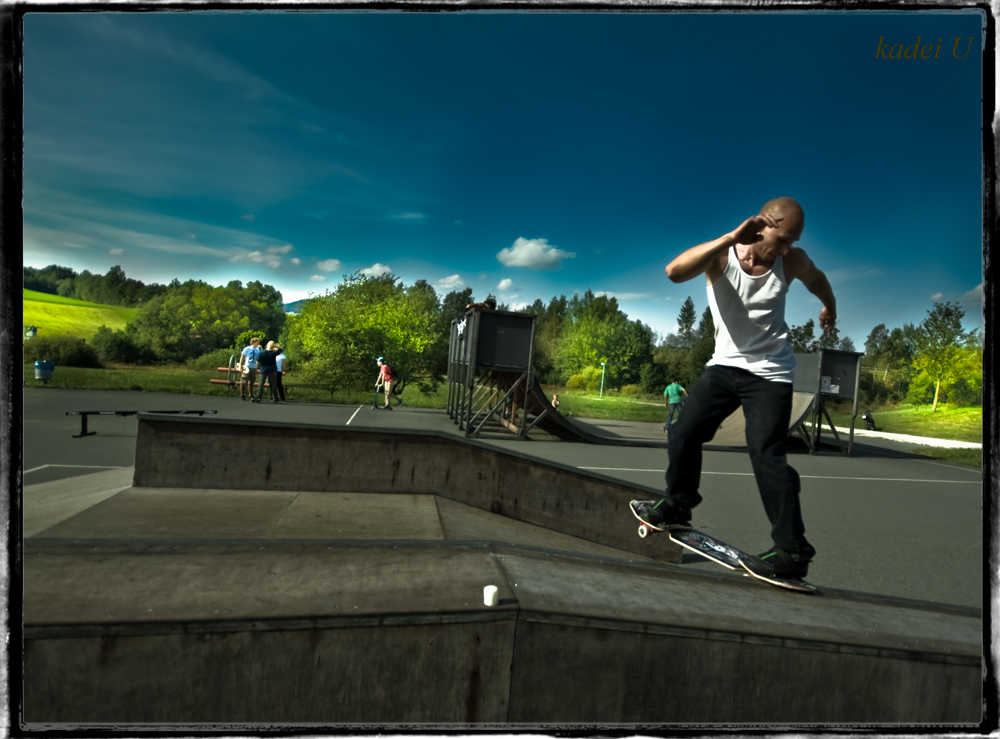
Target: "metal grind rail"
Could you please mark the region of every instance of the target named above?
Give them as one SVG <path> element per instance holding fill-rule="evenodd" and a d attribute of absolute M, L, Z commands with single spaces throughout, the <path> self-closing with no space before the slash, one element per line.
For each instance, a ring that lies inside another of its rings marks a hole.
<path fill-rule="evenodd" d="M 190 415 L 197 415 L 201 416 L 207 414 L 212 415 L 217 414 L 217 410 L 169 410 L 153 411 L 140 410 L 136 411 L 66 411 L 67 416 L 81 416 L 81 433 L 77 435 L 73 435 L 73 438 L 80 438 L 89 435 L 94 435 L 97 431 L 88 431 L 88 417 L 92 415 L 109 416 L 128 416 L 140 414 L 167 414 Z"/>

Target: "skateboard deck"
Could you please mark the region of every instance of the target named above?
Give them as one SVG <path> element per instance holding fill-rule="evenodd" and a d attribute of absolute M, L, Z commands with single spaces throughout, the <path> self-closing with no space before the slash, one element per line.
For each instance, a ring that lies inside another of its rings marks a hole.
<path fill-rule="evenodd" d="M 767 578 L 752 572 L 741 564 L 741 560 L 747 559 L 750 555 L 726 543 L 688 526 L 664 527 L 656 527 L 642 520 L 636 512 L 636 505 L 642 501 L 632 501 L 630 505 L 633 515 L 640 520 L 639 537 L 644 538 L 654 531 L 667 531 L 671 541 L 715 563 L 754 578 L 785 589 L 811 593 L 818 592 L 817 588 L 803 580 L 791 578 Z"/>

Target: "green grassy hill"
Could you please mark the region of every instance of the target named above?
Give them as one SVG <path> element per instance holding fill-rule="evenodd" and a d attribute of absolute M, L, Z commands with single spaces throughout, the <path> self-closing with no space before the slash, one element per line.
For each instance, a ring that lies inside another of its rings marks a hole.
<path fill-rule="evenodd" d="M 23 324 L 36 326 L 42 336 L 66 335 L 86 339 L 90 339 L 102 324 L 113 330 L 123 329 L 136 315 L 137 309 L 97 304 L 29 290 L 23 290 Z"/>

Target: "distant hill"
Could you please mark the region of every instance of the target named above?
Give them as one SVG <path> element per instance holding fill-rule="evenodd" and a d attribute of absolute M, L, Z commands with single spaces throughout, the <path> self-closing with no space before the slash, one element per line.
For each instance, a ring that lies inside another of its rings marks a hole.
<path fill-rule="evenodd" d="M 23 324 L 37 327 L 39 336 L 67 335 L 85 339 L 90 339 L 102 324 L 113 330 L 123 329 L 136 315 L 138 309 L 97 304 L 24 289 L 23 294 Z"/>
<path fill-rule="evenodd" d="M 284 311 L 287 313 L 292 313 L 299 314 L 306 303 L 314 298 L 308 298 L 284 304 Z"/>

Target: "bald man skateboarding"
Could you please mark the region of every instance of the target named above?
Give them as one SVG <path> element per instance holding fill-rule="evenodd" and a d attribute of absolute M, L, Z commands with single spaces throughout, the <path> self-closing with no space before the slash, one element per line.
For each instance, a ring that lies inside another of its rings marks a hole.
<path fill-rule="evenodd" d="M 768 201 L 757 216 L 749 218 L 733 231 L 683 252 L 666 267 L 667 276 L 676 284 L 706 274 L 709 305 L 717 332 L 714 354 L 686 400 L 685 410 L 668 439 L 668 463 L 665 498 L 638 504 L 635 515 L 655 527 L 690 526 L 691 510 L 703 500 L 698 491 L 702 460 L 702 444 L 710 440 L 724 419 L 742 405 L 746 421 L 746 440 L 758 488 L 770 523 L 774 548 L 740 563 L 755 576 L 804 579 L 815 550 L 805 538 L 799 498 L 800 482 L 798 474 L 787 462 L 785 448 L 792 406 L 795 357 L 785 321 L 786 293 L 796 278 L 823 303 L 818 319 L 825 333 L 835 328 L 837 304 L 828 280 L 803 250 L 794 245 L 804 230 L 804 211 L 794 199 L 783 197 Z"/>

